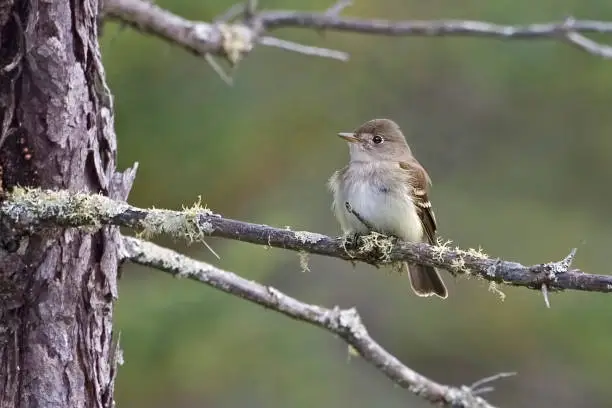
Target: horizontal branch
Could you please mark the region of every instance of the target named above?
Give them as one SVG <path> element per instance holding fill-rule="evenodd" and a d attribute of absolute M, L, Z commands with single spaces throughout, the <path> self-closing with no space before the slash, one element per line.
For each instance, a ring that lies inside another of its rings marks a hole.
<path fill-rule="evenodd" d="M 376 19 L 366 19 L 344 18 L 323 13 L 308 13 L 293 11 L 270 11 L 259 14 L 265 29 L 270 29 L 290 27 L 315 28 L 375 35 L 392 36 L 456 36 L 485 37 L 503 39 L 521 39 L 554 38 L 568 32 L 597 33 L 612 33 L 612 22 L 587 20 L 577 20 L 569 18 L 563 21 L 517 25 L 503 25 L 484 21 L 462 20 L 421 20 L 395 21 Z"/>
<path fill-rule="evenodd" d="M 251 243 L 378 265 L 389 264 L 402 261 L 437 267 L 453 273 L 477 276 L 488 281 L 550 291 L 566 289 L 612 293 L 612 276 L 606 275 L 587 274 L 577 269 L 570 269 L 575 251 L 561 261 L 526 266 L 519 263 L 489 257 L 480 250 L 451 248 L 446 242 L 433 245 L 407 243 L 378 234 L 372 234 L 360 237 L 355 243 L 341 237 L 335 238 L 312 232 L 284 229 L 225 218 L 197 204 L 181 211 L 139 208 L 98 195 L 89 195 L 64 191 L 50 191 L 15 189 L 0 206 L 0 216 L 11 222 L 16 230 L 27 232 L 35 229 L 55 226 L 96 228 L 102 225 L 115 225 L 127 227 L 140 231 L 146 236 L 164 234 L 190 241 L 203 241 L 206 236 L 214 236 Z"/>
<path fill-rule="evenodd" d="M 472 408 L 494 408 L 489 403 L 477 395 L 485 390 L 489 391 L 490 387 L 482 388 L 483 380 L 476 382 L 471 386 L 453 387 L 440 384 L 420 374 L 406 366 L 371 338 L 356 309 L 341 309 L 337 307 L 330 309 L 302 302 L 283 293 L 272 287 L 247 280 L 231 272 L 225 271 L 208 264 L 194 260 L 171 250 L 135 238 L 124 237 L 123 259 L 169 273 L 177 277 L 184 277 L 201 282 L 222 291 L 245 299 L 295 319 L 312 324 L 339 336 L 355 350 L 362 358 L 371 363 L 397 384 L 432 403 L 442 406 Z M 509 374 L 503 374 L 485 379 L 487 382 Z"/>
<path fill-rule="evenodd" d="M 273 40 L 264 34 L 280 28 L 291 28 L 320 29 L 387 36 L 425 36 L 430 37 L 453 36 L 506 39 L 553 39 L 560 40 L 591 54 L 605 58 L 611 58 L 612 54 L 606 46 L 584 37 L 577 37 L 576 33 L 612 33 L 612 22 L 602 21 L 567 19 L 563 21 L 518 25 L 502 25 L 490 22 L 462 20 L 421 20 L 395 21 L 376 19 L 345 18 L 339 15 L 350 2 L 341 0 L 325 12 L 311 13 L 285 10 L 259 11 L 238 5 L 231 8 L 227 14 L 212 22 L 194 21 L 183 18 L 144 0 L 105 0 L 105 14 L 110 18 L 122 22 L 142 31 L 158 36 L 199 55 L 218 55 L 226 58 L 230 63 L 235 64 L 258 44 L 273 46 L 304 54 L 343 60 L 348 58 L 347 54 L 339 51 L 301 45 L 281 40 Z M 241 17 L 236 21 L 229 21 L 236 17 Z"/>

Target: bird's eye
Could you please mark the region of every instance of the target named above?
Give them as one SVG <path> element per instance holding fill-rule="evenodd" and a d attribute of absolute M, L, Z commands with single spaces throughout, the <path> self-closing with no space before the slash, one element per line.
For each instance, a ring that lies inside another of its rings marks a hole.
<path fill-rule="evenodd" d="M 377 135 L 375 135 L 372 139 L 373 143 L 375 144 L 379 144 L 383 142 L 383 138 L 381 136 Z"/>

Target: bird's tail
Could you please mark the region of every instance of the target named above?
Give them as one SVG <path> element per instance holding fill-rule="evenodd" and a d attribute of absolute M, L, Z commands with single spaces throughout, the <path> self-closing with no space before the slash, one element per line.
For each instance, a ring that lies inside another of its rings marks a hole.
<path fill-rule="evenodd" d="M 414 264 L 410 264 L 404 263 L 403 266 L 407 270 L 411 285 L 413 290 L 417 296 L 426 297 L 434 295 L 438 296 L 443 299 L 446 299 L 448 295 L 447 289 L 437 270 L 433 267 Z"/>

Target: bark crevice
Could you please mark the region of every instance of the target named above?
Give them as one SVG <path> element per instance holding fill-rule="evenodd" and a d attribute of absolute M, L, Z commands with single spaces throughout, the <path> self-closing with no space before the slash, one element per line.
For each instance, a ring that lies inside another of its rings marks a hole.
<path fill-rule="evenodd" d="M 135 174 L 135 168 L 122 174 L 115 171 L 116 149 L 112 101 L 104 76 L 97 36 L 98 3 L 94 0 L 75 0 L 60 2 L 38 0 L 2 4 L 0 8 L 0 193 L 9 192 L 14 186 L 28 186 L 103 194 L 119 200 L 126 200 Z M 16 231 L 0 218 L 0 368 L 0 407 L 104 407 L 113 405 L 112 392 L 115 374 L 112 347 L 112 305 L 117 297 L 118 243 L 121 239 L 117 227 L 109 226 L 95 233 L 58 228 L 27 234 Z"/>

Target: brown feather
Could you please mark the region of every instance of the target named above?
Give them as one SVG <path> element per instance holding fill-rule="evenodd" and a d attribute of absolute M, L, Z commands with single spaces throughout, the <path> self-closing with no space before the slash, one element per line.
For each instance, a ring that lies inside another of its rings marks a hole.
<path fill-rule="evenodd" d="M 403 162 L 399 163 L 400 167 L 411 172 L 410 182 L 412 185 L 413 199 L 420 219 L 427 237 L 427 241 L 430 245 L 435 243 L 435 236 L 437 229 L 437 225 L 434 212 L 428 197 L 428 186 L 431 185 L 431 181 L 425 169 L 414 158 L 411 163 Z"/>
<path fill-rule="evenodd" d="M 412 158 L 411 162 L 399 162 L 401 168 L 411 173 L 410 181 L 412 189 L 412 199 L 415 205 L 419 217 L 423 226 L 425 237 L 428 243 L 432 245 L 435 243 L 435 236 L 437 229 L 437 225 L 434 212 L 428 197 L 428 188 L 431 183 L 429 176 L 425 170 L 416 159 Z M 406 263 L 404 265 L 408 272 L 413 290 L 419 296 L 430 296 L 434 294 L 444 299 L 448 297 L 448 292 L 440 275 L 435 268 L 428 266 Z"/>

